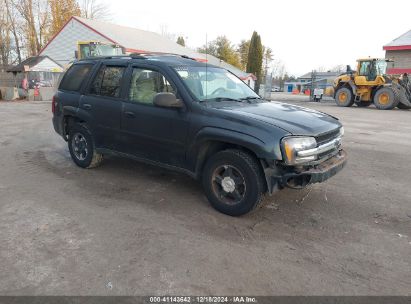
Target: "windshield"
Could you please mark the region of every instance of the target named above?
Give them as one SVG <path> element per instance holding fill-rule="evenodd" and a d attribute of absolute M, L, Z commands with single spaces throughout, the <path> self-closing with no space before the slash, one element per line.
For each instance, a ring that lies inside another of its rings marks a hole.
<path fill-rule="evenodd" d="M 221 68 L 207 67 L 199 67 L 183 66 L 174 68 L 187 86 L 199 101 L 233 99 L 237 100 L 249 98 L 259 98 L 259 96 L 248 86 L 242 81 L 227 70 Z"/>
<path fill-rule="evenodd" d="M 376 64 L 376 69 L 377 75 L 382 75 L 386 74 L 387 64 L 387 62 L 385 61 L 377 61 Z"/>

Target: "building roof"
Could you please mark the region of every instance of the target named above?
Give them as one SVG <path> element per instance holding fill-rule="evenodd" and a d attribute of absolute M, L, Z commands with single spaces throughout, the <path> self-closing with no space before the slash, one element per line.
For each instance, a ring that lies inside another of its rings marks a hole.
<path fill-rule="evenodd" d="M 317 72 L 316 74 L 316 78 L 333 78 L 337 77 L 340 73 L 341 72 Z M 312 77 L 312 72 L 309 72 L 297 78 L 300 79 L 311 79 Z"/>
<path fill-rule="evenodd" d="M 393 40 L 389 43 L 385 45 L 384 45 L 383 49 L 386 50 L 410 50 L 411 48 L 411 30 Z"/>
<path fill-rule="evenodd" d="M 19 64 L 8 69 L 7 68 L 7 72 L 15 72 L 13 73 L 25 72 L 24 66 L 28 66 L 30 70 L 31 69 L 36 66 L 40 64 L 43 60 L 47 59 L 47 60 L 51 61 L 51 64 L 58 68 L 62 71 L 62 67 L 57 63 L 53 60 L 47 56 L 33 56 L 35 57 L 30 57 L 26 59 Z"/>
<path fill-rule="evenodd" d="M 185 55 L 200 61 L 206 61 L 211 64 L 225 68 L 229 70 L 242 79 L 245 79 L 250 77 L 255 78 L 255 76 L 245 72 L 213 56 L 199 53 L 189 48 L 184 47 L 169 39 L 157 33 L 119 25 L 107 22 L 89 19 L 73 16 L 60 31 L 73 19 L 85 26 L 106 39 L 125 48 L 128 53 L 164 53 Z M 59 33 L 57 33 L 40 52 L 41 53 Z"/>
<path fill-rule="evenodd" d="M 96 31 L 107 39 L 126 48 L 128 52 L 144 53 L 147 52 L 174 53 L 194 57 L 198 54 L 190 49 L 182 46 L 159 34 L 154 32 L 142 30 L 135 28 L 123 26 L 106 22 L 78 17 L 72 17 L 81 23 L 95 31 Z"/>

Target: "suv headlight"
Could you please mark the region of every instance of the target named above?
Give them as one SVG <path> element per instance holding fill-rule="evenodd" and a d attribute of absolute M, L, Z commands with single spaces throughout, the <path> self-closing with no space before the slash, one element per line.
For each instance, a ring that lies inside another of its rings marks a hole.
<path fill-rule="evenodd" d="M 344 127 L 341 127 L 340 130 L 340 136 L 343 137 L 345 132 Z"/>
<path fill-rule="evenodd" d="M 297 155 L 299 151 L 302 151 L 316 148 L 317 143 L 314 137 L 299 137 L 289 136 L 291 137 L 286 137 L 282 139 L 281 143 L 282 151 L 285 162 L 289 165 L 293 165 L 300 164 L 316 160 L 317 159 L 317 155 L 304 156 L 304 157 Z"/>

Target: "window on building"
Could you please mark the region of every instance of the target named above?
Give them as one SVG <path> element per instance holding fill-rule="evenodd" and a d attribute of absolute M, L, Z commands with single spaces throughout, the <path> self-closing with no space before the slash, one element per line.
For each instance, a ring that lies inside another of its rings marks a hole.
<path fill-rule="evenodd" d="M 121 80 L 124 73 L 125 67 L 106 66 L 101 68 L 93 82 L 90 92 L 92 94 L 103 96 L 112 97 L 120 97 L 120 92 Z"/>
<path fill-rule="evenodd" d="M 69 91 L 79 91 L 83 83 L 87 78 L 90 72 L 93 65 L 91 64 L 75 64 L 69 68 L 61 82 L 59 89 Z"/>
<path fill-rule="evenodd" d="M 168 92 L 176 94 L 176 91 L 163 75 L 159 72 L 153 70 L 137 68 L 134 67 L 131 82 L 129 96 L 130 101 L 147 104 L 149 105 L 153 105 L 154 96 L 158 93 L 164 92 Z"/>

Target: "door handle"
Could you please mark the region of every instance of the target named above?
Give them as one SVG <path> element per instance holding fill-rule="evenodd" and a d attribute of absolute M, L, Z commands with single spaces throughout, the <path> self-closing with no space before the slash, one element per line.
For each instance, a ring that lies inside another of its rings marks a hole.
<path fill-rule="evenodd" d="M 83 108 L 87 110 L 91 110 L 92 108 L 93 107 L 89 104 L 83 104 Z"/>
<path fill-rule="evenodd" d="M 128 111 L 123 113 L 125 114 L 125 116 L 129 118 L 135 118 L 136 117 L 134 112 Z"/>

